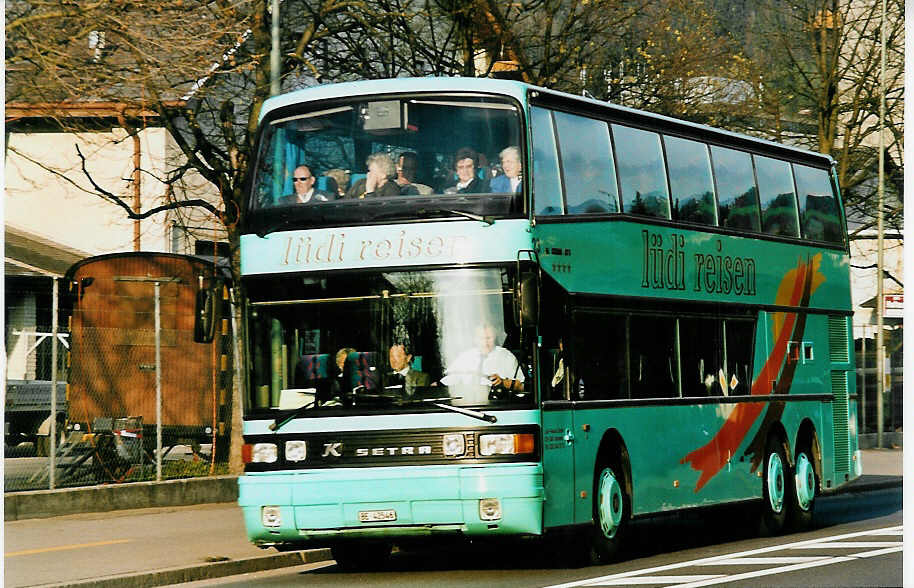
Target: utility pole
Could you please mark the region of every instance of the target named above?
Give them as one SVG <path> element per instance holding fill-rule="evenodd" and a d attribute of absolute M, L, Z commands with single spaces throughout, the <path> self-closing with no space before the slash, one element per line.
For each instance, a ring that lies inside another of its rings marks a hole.
<path fill-rule="evenodd" d="M 881 45 L 880 66 L 880 86 L 878 154 L 877 220 L 877 284 L 876 351 L 877 385 L 876 389 L 877 427 L 877 447 L 883 448 L 885 377 L 884 310 L 884 217 L 883 213 L 884 201 L 884 144 L 885 92 L 886 58 L 886 0 L 881 1 L 881 11 L 880 40 Z"/>
<path fill-rule="evenodd" d="M 280 79 L 281 71 L 280 38 L 280 0 L 271 0 L 271 41 L 270 68 L 271 76 L 270 95 L 274 96 L 281 93 L 281 84 Z"/>

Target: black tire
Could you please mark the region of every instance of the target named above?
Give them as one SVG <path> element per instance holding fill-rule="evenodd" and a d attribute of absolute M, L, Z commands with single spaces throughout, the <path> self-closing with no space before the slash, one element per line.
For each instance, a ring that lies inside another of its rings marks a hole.
<path fill-rule="evenodd" d="M 818 482 L 811 452 L 806 447 L 797 451 L 794 468 L 789 480 L 789 488 L 787 504 L 788 510 L 788 524 L 791 529 L 799 531 L 808 529 L 812 526 Z"/>
<path fill-rule="evenodd" d="M 762 514 L 760 523 L 762 535 L 776 535 L 782 533 L 785 527 L 787 517 L 789 496 L 792 485 L 789 481 L 789 470 L 784 447 L 776 437 L 770 437 L 766 445 L 765 459 L 762 465 L 763 471 L 762 481 L 763 497 Z"/>
<path fill-rule="evenodd" d="M 600 467 L 595 474 L 593 493 L 593 517 L 594 524 L 591 531 L 590 546 L 590 564 L 601 564 L 618 560 L 621 556 L 628 532 L 629 522 L 631 515 L 631 500 L 626 491 L 625 475 L 624 470 L 619 464 Z"/>
<path fill-rule="evenodd" d="M 392 549 L 392 544 L 385 542 L 353 542 L 337 544 L 331 547 L 331 553 L 339 568 L 346 571 L 369 571 L 383 568 L 389 559 Z"/>

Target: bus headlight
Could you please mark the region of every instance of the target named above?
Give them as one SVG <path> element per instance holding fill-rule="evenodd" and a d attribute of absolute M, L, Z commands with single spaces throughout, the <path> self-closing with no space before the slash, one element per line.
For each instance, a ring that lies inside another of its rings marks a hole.
<path fill-rule="evenodd" d="M 480 455 L 486 456 L 497 455 L 511 455 L 533 453 L 535 445 L 533 434 L 486 434 L 479 436 L 479 449 Z"/>
<path fill-rule="evenodd" d="M 302 440 L 285 441 L 285 460 L 292 462 L 297 462 L 304 461 L 307 456 L 307 442 Z"/>
<path fill-rule="evenodd" d="M 489 521 L 501 519 L 502 517 L 502 511 L 499 499 L 491 498 L 479 500 L 479 515 L 481 520 Z"/>
<path fill-rule="evenodd" d="M 443 435 L 444 455 L 450 457 L 454 457 L 464 455 L 466 449 L 464 435 L 459 433 L 452 433 Z"/>
<path fill-rule="evenodd" d="M 280 506 L 262 506 L 262 524 L 266 527 L 279 527 L 282 525 Z"/>
<path fill-rule="evenodd" d="M 272 443 L 257 443 L 252 445 L 251 458 L 251 463 L 276 463 L 278 456 L 278 449 L 276 444 Z"/>

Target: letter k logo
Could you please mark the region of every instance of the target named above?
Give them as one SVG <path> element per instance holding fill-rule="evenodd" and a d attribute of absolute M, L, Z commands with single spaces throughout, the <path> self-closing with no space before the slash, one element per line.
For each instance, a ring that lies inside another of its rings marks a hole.
<path fill-rule="evenodd" d="M 334 456 L 335 457 L 341 457 L 342 443 L 340 442 L 335 442 L 333 443 L 325 443 L 323 452 L 322 457 Z"/>

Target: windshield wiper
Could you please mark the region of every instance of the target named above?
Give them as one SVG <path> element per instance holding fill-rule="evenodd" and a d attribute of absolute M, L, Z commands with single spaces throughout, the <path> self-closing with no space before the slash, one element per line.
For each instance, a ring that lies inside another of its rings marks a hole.
<path fill-rule="evenodd" d="M 494 224 L 495 220 L 493 216 L 485 216 L 465 211 L 453 209 L 445 209 L 420 209 L 416 211 L 419 216 L 426 216 L 434 214 L 446 213 L 464 217 L 473 220 L 479 221 L 490 225 Z"/>
<path fill-rule="evenodd" d="M 442 401 L 448 401 L 461 398 L 457 397 L 446 396 L 438 398 L 427 398 L 412 400 L 406 404 L 429 404 L 447 410 L 458 413 L 491 423 L 497 422 L 497 418 L 493 415 L 479 411 L 472 410 L 448 404 L 443 404 Z"/>
<path fill-rule="evenodd" d="M 314 407 L 316 401 L 312 401 L 312 402 L 297 408 L 291 410 L 284 416 L 277 417 L 268 427 L 270 431 L 276 431 L 291 421 Z"/>

